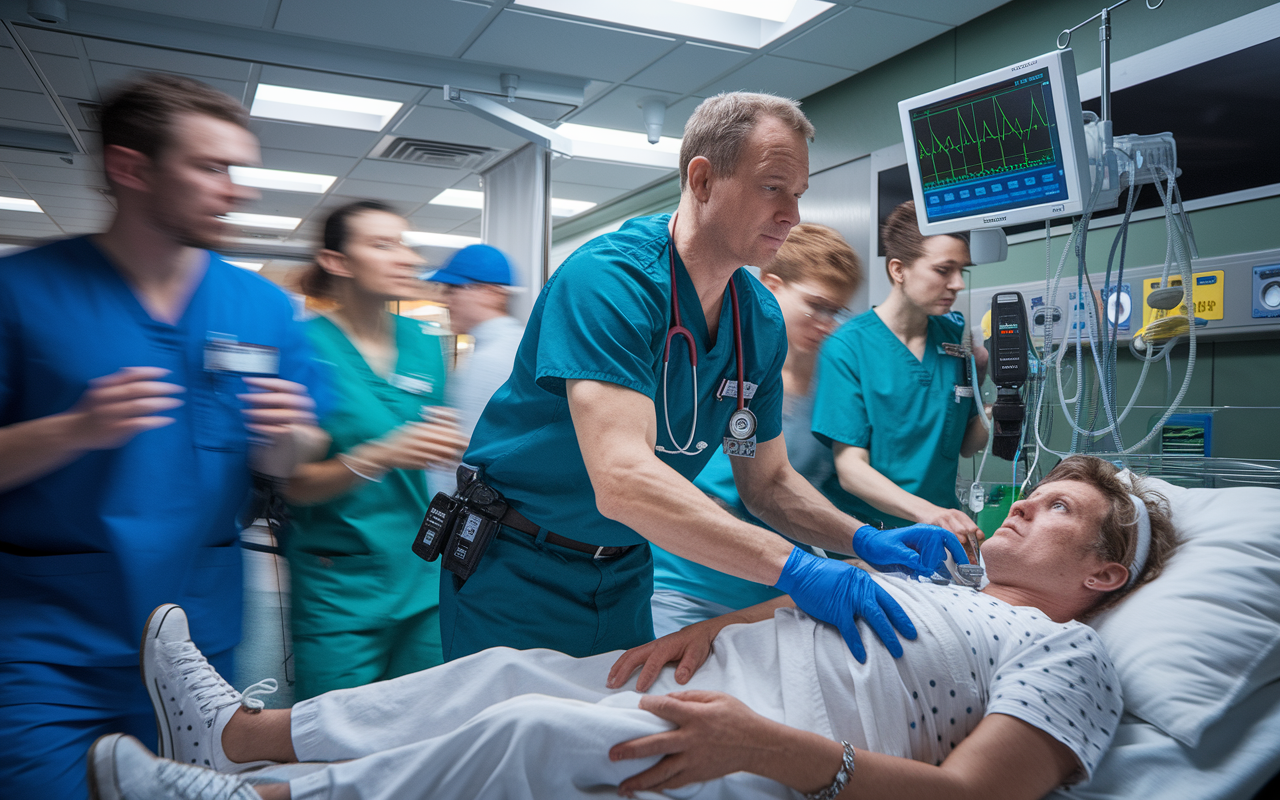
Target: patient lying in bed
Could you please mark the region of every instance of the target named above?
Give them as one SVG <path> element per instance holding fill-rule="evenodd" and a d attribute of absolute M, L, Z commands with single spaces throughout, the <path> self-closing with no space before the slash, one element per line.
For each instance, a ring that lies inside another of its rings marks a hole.
<path fill-rule="evenodd" d="M 1158 499 L 1121 484 L 1106 461 L 1075 456 L 1056 467 L 982 548 L 990 583 L 980 592 L 886 577 L 877 580 L 908 612 L 920 633 L 898 660 L 877 648 L 859 665 L 835 629 L 775 602 L 697 625 L 623 654 L 574 659 L 555 652 L 496 649 L 396 680 L 322 695 L 285 710 L 250 713 L 191 645 L 180 609 L 162 606 L 148 625 L 143 674 L 156 701 L 162 753 L 182 763 L 155 758 L 128 736 L 103 737 L 90 752 L 90 782 L 96 798 L 260 798 L 594 797 L 656 789 L 699 798 L 780 798 L 821 791 L 843 774 L 849 786 L 840 796 L 1039 797 L 1057 785 L 1087 777 L 1108 745 L 1121 709 L 1120 689 L 1096 634 L 1079 622 L 1158 574 L 1177 541 Z M 297 765 L 242 772 L 263 762 L 324 762 L 306 771 Z"/>

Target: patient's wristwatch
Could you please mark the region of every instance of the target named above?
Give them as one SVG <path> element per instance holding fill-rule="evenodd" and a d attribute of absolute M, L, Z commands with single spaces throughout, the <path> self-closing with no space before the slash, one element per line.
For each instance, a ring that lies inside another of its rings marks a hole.
<path fill-rule="evenodd" d="M 834 779 L 830 785 L 815 792 L 803 794 L 806 800 L 834 800 L 846 786 L 855 769 L 854 758 L 854 747 L 846 741 L 842 743 L 844 751 L 842 764 Z"/>

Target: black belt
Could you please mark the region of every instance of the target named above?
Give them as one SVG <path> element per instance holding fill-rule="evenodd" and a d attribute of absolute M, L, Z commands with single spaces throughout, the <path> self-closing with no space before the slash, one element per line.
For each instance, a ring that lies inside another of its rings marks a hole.
<path fill-rule="evenodd" d="M 548 531 L 545 538 L 546 542 L 575 551 L 590 554 L 596 559 L 606 559 L 618 557 L 632 550 L 635 546 L 599 546 L 581 542 L 567 538 Z M 514 530 L 535 537 L 539 537 L 540 528 L 511 507 L 509 507 L 498 522 Z"/>

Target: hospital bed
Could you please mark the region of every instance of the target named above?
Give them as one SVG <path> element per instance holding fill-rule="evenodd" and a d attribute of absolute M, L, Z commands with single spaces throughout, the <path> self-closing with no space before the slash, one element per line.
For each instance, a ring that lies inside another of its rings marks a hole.
<path fill-rule="evenodd" d="M 1246 464 L 1209 459 L 1182 461 L 1165 457 L 1134 468 L 1169 480 L 1148 479 L 1170 501 L 1174 522 L 1186 541 L 1161 576 L 1094 623 L 1116 665 L 1124 693 L 1126 710 L 1111 749 L 1088 784 L 1057 790 L 1049 798 L 1208 800 L 1254 797 L 1280 770 L 1280 489 L 1280 472 L 1276 464 Z"/>

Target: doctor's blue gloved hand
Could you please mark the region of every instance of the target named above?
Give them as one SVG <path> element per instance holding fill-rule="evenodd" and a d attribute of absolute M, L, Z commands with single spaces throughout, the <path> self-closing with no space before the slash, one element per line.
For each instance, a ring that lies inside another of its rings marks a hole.
<path fill-rule="evenodd" d="M 913 574 L 930 578 L 941 568 L 949 550 L 957 564 L 968 564 L 969 560 L 955 534 L 940 527 L 926 524 L 916 524 L 905 527 L 885 530 L 879 530 L 869 525 L 864 525 L 855 532 L 852 543 L 855 555 L 879 569 L 902 567 Z"/>
<path fill-rule="evenodd" d="M 789 595 L 800 609 L 817 619 L 836 626 L 859 663 L 866 663 L 866 651 L 857 628 L 857 618 L 863 618 L 895 658 L 902 656 L 903 650 L 894 629 L 908 639 L 916 639 L 917 633 L 909 618 L 896 601 L 863 570 L 836 559 L 820 558 L 798 547 L 792 550 L 775 587 Z"/>

